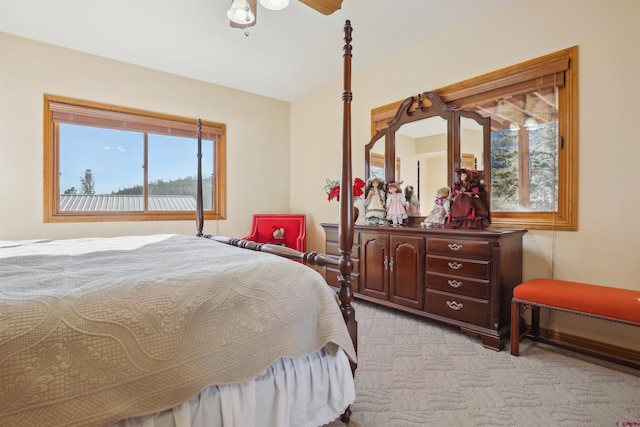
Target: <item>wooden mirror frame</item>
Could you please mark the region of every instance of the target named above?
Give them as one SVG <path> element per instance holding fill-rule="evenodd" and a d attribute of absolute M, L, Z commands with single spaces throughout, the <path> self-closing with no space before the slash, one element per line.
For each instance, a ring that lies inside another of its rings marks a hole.
<path fill-rule="evenodd" d="M 447 124 L 447 184 L 451 189 L 457 179 L 457 171 L 461 166 L 461 147 L 460 143 L 461 131 L 461 118 L 465 117 L 476 121 L 483 129 L 483 172 L 485 177 L 491 177 L 491 146 L 491 118 L 485 118 L 476 112 L 460 110 L 456 111 L 456 105 L 447 105 L 436 92 L 425 92 L 391 105 L 397 105 L 394 116 L 389 120 L 387 110 L 373 122 L 374 127 L 384 121 L 385 125 L 381 126 L 369 143 L 365 147 L 365 180 L 370 177 L 370 164 L 373 146 L 385 137 L 385 157 L 384 161 L 385 177 L 386 182 L 396 182 L 396 132 L 403 125 L 438 116 L 445 120 Z M 490 179 L 485 179 L 485 205 L 490 213 Z M 410 223 L 419 223 L 425 218 L 421 216 L 412 217 Z"/>

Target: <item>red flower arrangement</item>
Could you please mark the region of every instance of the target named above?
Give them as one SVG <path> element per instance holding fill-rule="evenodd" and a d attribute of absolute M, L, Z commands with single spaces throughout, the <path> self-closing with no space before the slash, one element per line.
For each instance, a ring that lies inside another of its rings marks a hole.
<path fill-rule="evenodd" d="M 335 199 L 338 201 L 340 200 L 340 186 L 339 181 L 327 179 L 326 182 L 327 183 L 324 189 L 327 194 L 328 201 Z M 364 193 L 365 182 L 360 178 L 354 178 L 352 190 L 354 199 L 361 197 Z"/>

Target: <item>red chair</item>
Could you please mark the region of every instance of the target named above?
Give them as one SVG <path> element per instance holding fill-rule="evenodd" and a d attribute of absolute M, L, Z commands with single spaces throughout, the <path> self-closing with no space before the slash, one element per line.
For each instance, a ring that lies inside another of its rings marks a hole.
<path fill-rule="evenodd" d="M 279 244 L 302 252 L 306 252 L 306 215 L 302 214 L 253 214 L 252 233 L 242 239 L 261 243 Z"/>

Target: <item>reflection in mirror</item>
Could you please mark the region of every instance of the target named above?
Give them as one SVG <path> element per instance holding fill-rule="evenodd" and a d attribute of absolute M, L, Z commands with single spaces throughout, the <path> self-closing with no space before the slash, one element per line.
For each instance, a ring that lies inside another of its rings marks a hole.
<path fill-rule="evenodd" d="M 471 118 L 461 117 L 460 122 L 460 142 L 461 162 L 460 164 L 462 168 L 474 170 L 483 170 L 484 168 L 483 160 L 484 152 L 483 147 L 484 143 L 483 136 L 483 126 Z"/>
<path fill-rule="evenodd" d="M 384 181 L 385 179 L 385 156 L 382 154 L 371 152 L 370 163 L 370 178 L 378 178 Z M 401 162 L 400 158 L 396 157 L 395 168 L 395 181 L 400 183 L 401 179 Z"/>
<path fill-rule="evenodd" d="M 366 165 L 365 178 L 379 178 L 383 180 L 385 179 L 385 159 L 386 137 L 385 133 L 378 133 L 365 148 L 365 155 Z"/>
<path fill-rule="evenodd" d="M 448 144 L 447 132 L 448 122 L 440 116 L 435 116 L 426 119 L 404 124 L 396 131 L 395 141 L 396 157 L 404 166 L 402 184 L 403 189 L 408 185 L 412 185 L 420 203 L 420 216 L 426 216 L 431 209 L 437 191 L 440 187 L 447 186 L 448 168 L 447 144 Z"/>
<path fill-rule="evenodd" d="M 380 154 L 372 151 L 370 161 L 370 178 L 378 178 L 381 180 L 385 180 L 384 158 L 384 154 Z"/>

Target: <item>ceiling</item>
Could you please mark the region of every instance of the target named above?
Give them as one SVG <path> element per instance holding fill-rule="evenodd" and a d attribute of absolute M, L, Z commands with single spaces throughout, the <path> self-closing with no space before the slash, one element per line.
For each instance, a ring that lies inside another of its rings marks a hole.
<path fill-rule="evenodd" d="M 258 5 L 257 24 L 249 29 L 249 36 L 243 35 L 243 30 L 231 28 L 225 14 L 232 0 L 0 0 L 0 31 L 19 36 L 120 61 L 286 101 L 293 101 L 342 78 L 343 27 L 346 19 L 350 19 L 353 27 L 353 70 L 364 68 L 403 49 L 418 44 L 440 32 L 447 31 L 515 0 L 343 0 L 342 9 L 327 17 L 295 0 L 283 11 L 270 11 Z M 430 30 L 425 31 L 426 22 Z"/>

